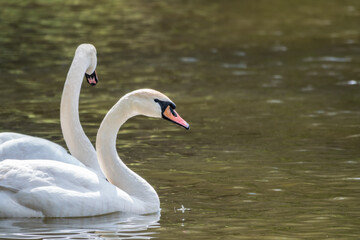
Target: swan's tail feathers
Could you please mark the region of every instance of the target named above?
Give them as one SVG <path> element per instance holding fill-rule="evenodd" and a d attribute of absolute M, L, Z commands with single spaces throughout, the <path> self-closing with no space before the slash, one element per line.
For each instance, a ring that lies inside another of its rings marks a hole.
<path fill-rule="evenodd" d="M 0 190 L 5 191 L 9 191 L 15 193 L 19 192 L 20 190 L 3 184 L 0 184 Z"/>

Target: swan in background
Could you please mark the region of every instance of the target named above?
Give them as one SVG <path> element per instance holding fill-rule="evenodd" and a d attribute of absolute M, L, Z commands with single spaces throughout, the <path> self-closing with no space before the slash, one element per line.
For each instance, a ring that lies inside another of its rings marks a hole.
<path fill-rule="evenodd" d="M 75 55 L 67 75 L 61 99 L 60 114 L 61 126 L 64 138 L 69 150 L 72 155 L 68 154 L 66 150 L 59 145 L 45 139 L 17 133 L 5 132 L 0 134 L 0 161 L 7 159 L 29 160 L 32 159 L 48 159 L 55 160 L 80 166 L 86 166 L 94 170 L 97 174 L 102 175 L 97 159 L 96 152 L 92 144 L 85 134 L 80 123 L 78 109 L 80 92 L 84 74 L 89 84 L 94 85 L 98 82 L 97 76 L 95 70 L 97 63 L 96 50 L 94 46 L 90 44 L 80 44 L 76 50 Z"/>
<path fill-rule="evenodd" d="M 82 44 L 77 49 L 72 63 L 69 70 L 65 83 L 61 100 L 60 109 L 60 119 L 63 136 L 70 153 L 77 159 L 88 167 L 94 170 L 98 175 L 103 176 L 98 163 L 96 152 L 94 147 L 84 132 L 80 122 L 78 109 L 79 103 L 79 97 L 84 73 L 89 84 L 96 85 L 98 81 L 97 75 L 95 70 L 97 65 L 97 61 L 96 48 L 90 44 Z"/>
<path fill-rule="evenodd" d="M 118 156 L 116 149 L 116 137 L 120 128 L 128 119 L 137 115 L 144 115 L 150 117 L 163 118 L 189 129 L 189 124 L 181 118 L 175 110 L 175 105 L 170 99 L 160 92 L 149 89 L 140 89 L 125 95 L 112 107 L 103 120 L 98 131 L 96 141 L 97 156 L 102 170 L 109 181 L 100 177 L 88 168 L 51 160 L 7 160 L 0 162 L 0 217 L 75 217 L 100 215 L 118 211 L 141 214 L 160 212 L 160 203 L 157 193 L 149 183 L 127 167 Z"/>

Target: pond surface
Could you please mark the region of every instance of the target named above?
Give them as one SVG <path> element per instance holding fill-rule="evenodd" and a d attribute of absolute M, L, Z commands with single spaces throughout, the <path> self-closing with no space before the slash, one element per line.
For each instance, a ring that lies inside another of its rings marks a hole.
<path fill-rule="evenodd" d="M 106 216 L 76 219 L 0 219 L 0 238 L 9 239 L 103 238 L 108 239 L 327 239 L 359 239 L 360 232 L 360 2 L 356 0 L 338 1 L 333 0 L 275 1 L 156 1 L 51 1 L 43 0 L 21 1 L 0 1 L 0 131 L 14 131 L 46 138 L 64 146 L 59 121 L 59 105 L 63 84 L 76 47 L 83 42 L 93 43 L 97 47 L 99 84 L 95 88 L 83 85 L 80 102 L 80 115 L 83 126 L 90 139 L 94 143 L 98 126 L 108 109 L 125 93 L 140 88 L 153 88 L 165 93 L 177 104 L 177 110 L 191 125 L 190 132 L 164 121 L 137 117 L 127 122 L 119 132 L 117 145 L 120 156 L 131 168 L 150 182 L 160 195 L 162 215 L 131 216 L 119 213 Z"/>

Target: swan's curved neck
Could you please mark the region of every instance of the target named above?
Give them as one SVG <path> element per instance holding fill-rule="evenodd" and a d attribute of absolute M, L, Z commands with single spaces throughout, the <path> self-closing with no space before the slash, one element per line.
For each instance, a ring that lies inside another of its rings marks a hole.
<path fill-rule="evenodd" d="M 157 193 L 149 183 L 134 172 L 124 164 L 117 154 L 116 145 L 117 134 L 122 124 L 123 124 L 130 118 L 138 114 L 131 109 L 131 103 L 129 99 L 122 97 L 112 108 L 107 114 L 102 122 L 97 134 L 96 143 L 96 147 L 99 163 L 103 172 L 109 181 L 113 184 L 127 193 L 132 197 L 137 199 L 145 203 L 147 207 L 159 208 L 159 199 Z"/>
<path fill-rule="evenodd" d="M 81 87 L 85 72 L 90 64 L 90 60 L 81 54 L 76 54 L 67 75 L 62 95 L 60 109 L 60 116 L 62 132 L 69 151 L 73 156 L 100 175 L 103 175 L 99 166 L 97 159 L 96 152 L 92 144 L 85 134 L 81 125 L 79 117 L 78 104 L 79 106 L 79 98 Z"/>

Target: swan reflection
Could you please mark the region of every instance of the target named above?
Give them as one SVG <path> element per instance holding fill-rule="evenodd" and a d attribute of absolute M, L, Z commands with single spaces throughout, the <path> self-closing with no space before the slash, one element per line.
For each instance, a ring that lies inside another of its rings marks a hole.
<path fill-rule="evenodd" d="M 22 218 L 0 219 L 0 239 L 21 239 L 56 238 L 77 239 L 81 238 L 88 239 L 118 238 L 125 239 L 150 239 L 154 237 L 153 235 L 157 233 L 155 229 L 160 227 L 159 221 L 160 219 L 160 213 L 144 215 L 138 215 L 122 213 L 114 213 L 106 215 L 94 217 L 78 218 Z"/>

